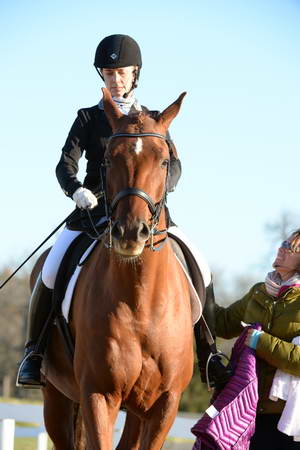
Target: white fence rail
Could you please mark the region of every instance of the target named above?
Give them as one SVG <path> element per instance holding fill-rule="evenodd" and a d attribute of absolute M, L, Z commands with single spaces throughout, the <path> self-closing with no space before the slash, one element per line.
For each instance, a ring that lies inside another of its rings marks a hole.
<path fill-rule="evenodd" d="M 35 434 L 37 439 L 36 448 L 38 450 L 47 450 L 48 437 L 44 426 L 43 413 L 43 408 L 41 405 L 0 403 L 0 450 L 13 450 L 14 448 L 15 430 L 16 432 L 15 421 L 38 424 Z M 199 417 L 192 417 L 194 418 L 177 416 L 177 417 L 169 433 L 169 437 L 173 438 L 193 441 L 195 438 L 190 430 Z M 125 413 L 120 412 L 117 419 L 115 426 L 114 441 L 114 445 L 116 445 L 121 435 L 125 420 Z"/>

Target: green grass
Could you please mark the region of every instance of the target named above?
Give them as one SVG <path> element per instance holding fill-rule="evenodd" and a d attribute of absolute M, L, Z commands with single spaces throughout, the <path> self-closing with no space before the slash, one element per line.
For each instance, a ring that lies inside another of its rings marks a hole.
<path fill-rule="evenodd" d="M 33 438 L 15 438 L 14 449 L 15 450 L 36 450 L 37 443 L 37 439 Z M 51 443 L 50 439 L 48 439 L 48 450 L 52 450 L 53 447 Z"/>
<path fill-rule="evenodd" d="M 10 397 L 9 398 L 1 397 L 0 398 L 0 402 L 4 403 L 19 404 L 26 404 L 41 405 L 44 403 L 38 400 L 26 399 Z"/>

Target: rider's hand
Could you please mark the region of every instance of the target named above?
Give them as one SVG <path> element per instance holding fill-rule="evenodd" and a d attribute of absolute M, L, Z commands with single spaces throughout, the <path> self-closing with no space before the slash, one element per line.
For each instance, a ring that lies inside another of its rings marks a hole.
<path fill-rule="evenodd" d="M 79 187 L 74 193 L 72 197 L 76 204 L 78 208 L 83 209 L 92 209 L 98 204 L 96 196 L 88 189 L 83 187 Z"/>

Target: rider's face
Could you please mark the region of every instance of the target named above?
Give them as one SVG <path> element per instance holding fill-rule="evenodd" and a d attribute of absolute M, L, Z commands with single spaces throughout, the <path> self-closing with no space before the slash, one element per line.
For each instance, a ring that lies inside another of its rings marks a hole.
<path fill-rule="evenodd" d="M 118 98 L 122 98 L 125 93 L 131 89 L 137 67 L 133 66 L 124 67 L 113 69 L 103 68 L 102 73 L 106 86 L 109 90 L 112 96 Z"/>

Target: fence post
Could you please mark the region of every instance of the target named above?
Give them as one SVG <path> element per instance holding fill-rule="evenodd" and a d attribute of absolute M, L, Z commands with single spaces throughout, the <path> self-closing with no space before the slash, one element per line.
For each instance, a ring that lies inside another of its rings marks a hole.
<path fill-rule="evenodd" d="M 14 448 L 14 440 L 15 424 L 15 420 L 13 419 L 3 419 L 1 420 L 0 421 L 0 450 L 13 450 Z"/>
<path fill-rule="evenodd" d="M 42 432 L 38 434 L 37 441 L 37 450 L 47 450 L 47 443 L 48 437 L 46 432 Z"/>

